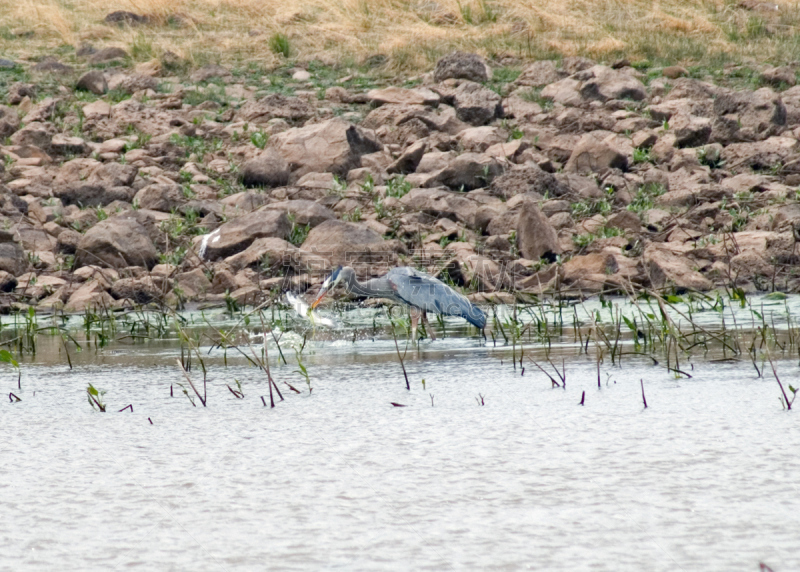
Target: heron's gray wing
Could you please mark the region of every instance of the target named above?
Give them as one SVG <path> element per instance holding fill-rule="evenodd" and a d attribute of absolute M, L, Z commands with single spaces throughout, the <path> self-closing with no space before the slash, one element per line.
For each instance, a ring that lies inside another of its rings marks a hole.
<path fill-rule="evenodd" d="M 463 317 L 473 324 L 482 329 L 485 325 L 485 316 L 481 310 L 469 302 L 469 300 L 439 280 L 425 273 L 406 267 L 392 269 L 386 276 L 398 298 L 409 304 L 430 312 Z"/>

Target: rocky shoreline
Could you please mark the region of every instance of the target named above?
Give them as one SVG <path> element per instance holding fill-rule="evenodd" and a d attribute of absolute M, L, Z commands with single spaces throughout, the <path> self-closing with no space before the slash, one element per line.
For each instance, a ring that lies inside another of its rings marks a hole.
<path fill-rule="evenodd" d="M 578 57 L 532 62 L 507 82 L 497 82 L 488 63 L 476 55 L 456 52 L 440 60 L 433 71 L 410 82 L 370 89 L 355 87 L 351 76 L 324 90 L 312 88 L 313 70 L 295 69 L 284 83 L 232 75 L 226 67 L 208 66 L 194 71 L 188 79 L 169 75 L 159 67 L 112 65 L 77 75 L 54 58 L 36 64 L 0 98 L 0 286 L 3 312 L 32 308 L 70 312 L 158 303 L 178 308 L 189 302 L 257 304 L 289 289 L 299 292 L 317 288 L 328 270 L 339 263 L 354 266 L 362 277 L 380 274 L 395 265 L 413 265 L 456 285 L 477 302 L 506 302 L 551 294 L 573 297 L 642 291 L 798 291 L 796 239 L 800 230 L 800 92 L 793 67 L 764 68 L 755 89 L 736 90 L 689 77 L 679 66 L 644 74 L 623 60 L 609 67 Z M 126 57 L 116 47 L 89 53 L 95 65 Z M 9 61 L 0 74 L 20 73 L 21 67 Z"/>

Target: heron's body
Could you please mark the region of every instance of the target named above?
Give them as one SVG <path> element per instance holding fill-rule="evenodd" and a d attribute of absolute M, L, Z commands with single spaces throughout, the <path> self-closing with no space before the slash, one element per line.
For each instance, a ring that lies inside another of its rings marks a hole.
<path fill-rule="evenodd" d="M 433 276 L 409 267 L 400 267 L 390 270 L 386 275 L 363 282 L 358 282 L 354 270 L 349 267 L 340 267 L 335 270 L 325 282 L 317 299 L 314 304 L 316 305 L 330 288 L 342 281 L 348 292 L 365 297 L 378 297 L 390 299 L 398 303 L 410 306 L 421 311 L 423 322 L 427 321 L 426 312 L 462 317 L 480 329 L 485 327 L 486 319 L 484 313 L 466 298 Z M 420 316 L 412 317 L 414 325 Z"/>

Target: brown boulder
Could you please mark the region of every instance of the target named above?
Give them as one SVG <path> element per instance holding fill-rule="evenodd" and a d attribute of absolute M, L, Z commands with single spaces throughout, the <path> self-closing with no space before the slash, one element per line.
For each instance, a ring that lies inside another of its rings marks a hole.
<path fill-rule="evenodd" d="M 613 168 L 627 171 L 628 165 L 628 160 L 625 154 L 609 141 L 611 136 L 606 137 L 593 133 L 586 133 L 577 143 L 565 167 L 565 171 L 582 174 L 601 173 Z"/>
<path fill-rule="evenodd" d="M 378 233 L 363 225 L 335 220 L 329 220 L 311 230 L 301 248 L 302 251 L 322 257 L 332 266 L 341 265 L 370 264 L 370 270 L 377 273 L 381 270 L 385 271 L 385 265 L 392 265 L 396 261 L 398 245 L 393 241 L 385 241 Z"/>
<path fill-rule="evenodd" d="M 645 86 L 636 78 L 622 71 L 615 70 L 607 66 L 597 65 L 589 69 L 579 72 L 573 76 L 583 82 L 579 90 L 582 97 L 586 100 L 593 100 L 606 101 L 614 99 L 629 99 L 637 101 L 644 100 L 647 96 Z"/>
<path fill-rule="evenodd" d="M 15 132 L 11 136 L 11 144 L 21 146 L 33 146 L 45 150 L 49 148 L 52 138 L 56 133 L 55 127 L 49 123 L 31 122 L 21 129 Z"/>
<path fill-rule="evenodd" d="M 267 149 L 259 156 L 246 162 L 242 167 L 241 175 L 243 185 L 247 187 L 278 187 L 288 185 L 290 173 L 288 164 L 278 152 L 273 149 Z"/>
<path fill-rule="evenodd" d="M 542 196 L 559 197 L 567 193 L 569 189 L 564 185 L 553 175 L 544 171 L 534 164 L 528 164 L 523 167 L 510 170 L 492 180 L 489 190 L 491 194 L 508 200 L 515 195 L 534 192 Z"/>
<path fill-rule="evenodd" d="M 123 278 L 114 282 L 110 290 L 111 295 L 116 299 L 129 300 L 135 304 L 146 304 L 156 300 L 160 300 L 163 296 L 163 292 L 150 276 L 146 276 L 141 278 Z"/>
<path fill-rule="evenodd" d="M 238 114 L 242 120 L 255 123 L 265 123 L 272 119 L 280 118 L 292 121 L 303 121 L 313 116 L 315 108 L 302 99 L 278 94 L 271 94 L 257 101 L 250 101 L 244 104 Z"/>
<path fill-rule="evenodd" d="M 544 257 L 550 259 L 561 253 L 558 237 L 555 230 L 533 200 L 527 198 L 523 200 L 518 220 L 516 232 L 517 247 L 524 258 L 531 260 L 538 260 Z"/>
<path fill-rule="evenodd" d="M 4 105 L 0 105 L 0 140 L 3 140 L 11 135 L 19 129 L 21 122 L 16 110 L 13 109 Z"/>
<path fill-rule="evenodd" d="M 295 224 L 302 225 L 308 225 L 313 228 L 328 220 L 336 218 L 335 213 L 328 208 L 314 201 L 299 199 L 272 203 L 266 205 L 266 209 L 277 210 L 285 212 Z"/>
<path fill-rule="evenodd" d="M 273 271 L 279 269 L 290 270 L 294 273 L 304 273 L 324 270 L 327 262 L 323 259 L 299 249 L 290 243 L 280 238 L 261 238 L 256 240 L 245 250 L 224 260 L 233 271 L 239 271 L 245 268 L 254 268 L 264 270 L 268 268 Z"/>
<path fill-rule="evenodd" d="M 468 198 L 464 194 L 439 188 L 425 189 L 420 188 L 412 190 L 399 200 L 410 209 L 420 211 L 436 217 L 444 217 L 470 225 L 474 225 L 478 206 L 476 202 Z"/>
<path fill-rule="evenodd" d="M 448 79 L 463 79 L 475 82 L 483 82 L 488 81 L 491 77 L 491 70 L 482 57 L 477 54 L 456 51 L 439 59 L 434 70 L 434 81 L 438 83 Z"/>
<path fill-rule="evenodd" d="M 311 172 L 330 172 L 344 177 L 349 170 L 360 166 L 360 156 L 376 152 L 382 148 L 373 133 L 340 119 L 331 119 L 322 123 L 300 128 L 295 128 L 275 135 L 270 141 L 271 146 L 284 158 L 296 178 Z"/>
<path fill-rule="evenodd" d="M 99 96 L 101 96 L 108 91 L 108 84 L 102 71 L 97 70 L 93 70 L 84 74 L 78 81 L 75 90 L 87 91 Z"/>
<path fill-rule="evenodd" d="M 76 268 L 88 265 L 95 265 L 113 268 L 122 268 L 130 266 L 143 266 L 151 269 L 157 261 L 157 252 L 144 227 L 135 220 L 130 218 L 116 217 L 99 222 L 85 233 L 77 246 Z"/>
<path fill-rule="evenodd" d="M 13 241 L 9 232 L 2 232 L 0 235 L 0 270 L 7 272 L 15 276 L 19 276 L 27 269 L 29 262 L 22 247 L 18 243 Z"/>
<path fill-rule="evenodd" d="M 411 173 L 415 172 L 423 157 L 427 148 L 427 143 L 424 141 L 419 141 L 409 146 L 392 164 L 387 167 L 386 171 L 391 174 L 398 173 Z"/>
<path fill-rule="evenodd" d="M 515 81 L 514 85 L 529 87 L 541 87 L 558 81 L 564 78 L 567 74 L 563 71 L 557 68 L 557 62 L 550 60 L 541 60 L 532 63 L 526 67 Z"/>
<path fill-rule="evenodd" d="M 712 123 L 710 119 L 702 117 L 697 117 L 683 113 L 679 113 L 671 117 L 669 124 L 670 131 L 675 137 L 675 146 L 683 148 L 688 147 L 698 147 L 704 145 L 709 141 L 712 131 Z"/>
<path fill-rule="evenodd" d="M 787 110 L 779 95 L 769 88 L 762 88 L 753 92 L 724 90 L 719 93 L 714 101 L 714 112 L 719 117 L 715 127 L 715 137 L 717 141 L 724 144 L 729 142 L 728 137 L 735 141 L 759 141 L 779 134 L 786 128 Z M 720 120 L 725 122 L 727 136 L 721 139 L 716 134 Z"/>
<path fill-rule="evenodd" d="M 64 312 L 81 312 L 87 309 L 94 309 L 98 310 L 111 308 L 114 302 L 113 298 L 106 292 L 104 287 L 100 282 L 92 280 L 81 285 L 69 298 L 64 308 Z"/>
<path fill-rule="evenodd" d="M 186 203 L 188 199 L 184 193 L 181 186 L 174 184 L 163 184 L 156 183 L 147 186 L 138 191 L 133 200 L 139 204 L 139 208 L 164 212 L 170 212 L 175 209 Z"/>
<path fill-rule="evenodd" d="M 477 83 L 466 81 L 456 88 L 452 100 L 456 111 L 456 115 L 459 120 L 476 126 L 484 125 L 496 117 L 502 116 L 501 98 L 497 93 Z"/>
<path fill-rule="evenodd" d="M 428 89 L 424 88 L 407 89 L 399 87 L 392 86 L 382 89 L 374 89 L 367 92 L 367 97 L 374 105 L 395 104 L 422 105 L 437 105 L 440 99 L 439 95 Z"/>
<path fill-rule="evenodd" d="M 671 288 L 704 291 L 710 290 L 713 286 L 712 282 L 692 268 L 692 264 L 683 253 L 659 244 L 651 243 L 645 249 L 643 257 L 646 271 L 653 287 L 658 289 Z"/>
<path fill-rule="evenodd" d="M 494 178 L 502 174 L 504 167 L 497 159 L 486 154 L 474 153 L 464 153 L 459 155 L 434 177 L 430 181 L 441 183 L 453 189 L 467 191 L 487 186 L 491 183 Z"/>
<path fill-rule="evenodd" d="M 267 237 L 288 238 L 291 230 L 291 225 L 284 211 L 270 210 L 263 208 L 227 222 L 205 237 L 206 245 L 203 255 L 210 260 L 216 260 L 220 258 L 226 258 L 245 249 L 257 239 Z"/>

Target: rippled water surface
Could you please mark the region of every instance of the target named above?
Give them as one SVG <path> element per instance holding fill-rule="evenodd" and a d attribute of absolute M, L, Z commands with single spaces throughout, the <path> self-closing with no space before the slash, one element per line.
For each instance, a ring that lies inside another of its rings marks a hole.
<path fill-rule="evenodd" d="M 525 358 L 525 374 L 511 366 L 510 353 L 474 337 L 450 337 L 410 350 L 405 361 L 412 390 L 407 392 L 392 339 L 315 341 L 305 352 L 312 394 L 291 359 L 283 366 L 273 354 L 272 369 L 286 399 L 270 410 L 266 376 L 235 357 L 225 369 L 218 348 L 209 355 L 208 408 L 193 407 L 177 385 L 183 381 L 174 359 L 181 354 L 174 343 L 128 346 L 118 344 L 73 355 L 74 370 L 44 353 L 22 367 L 22 390 L 11 368 L 3 365 L 0 383 L 22 401 L 0 405 L 0 569 L 7 570 L 418 570 L 758 570 L 760 561 L 777 570 L 799 570 L 798 412 L 783 410 L 774 377 L 758 378 L 749 360 L 718 362 L 697 355 L 682 366 L 694 377 L 680 380 L 645 357 L 626 357 L 621 368 L 603 363 L 599 390 L 595 358 L 578 354 L 574 343 L 554 344 L 554 361 L 566 360 L 566 389 L 557 388 Z M 95 413 L 85 399 L 88 383 L 104 390 L 109 413 Z M 783 380 L 792 383 L 800 374 L 796 358 L 775 362 Z M 225 386 L 235 388 L 239 380 L 245 397 L 237 400 Z M 526 353 L 543 361 L 542 348 L 532 344 Z M 294 395 L 280 380 L 287 379 L 303 393 Z M 643 409 L 641 378 L 649 407 Z M 134 411 L 116 412 L 131 403 Z M 193 378 L 202 379 L 195 363 Z"/>

